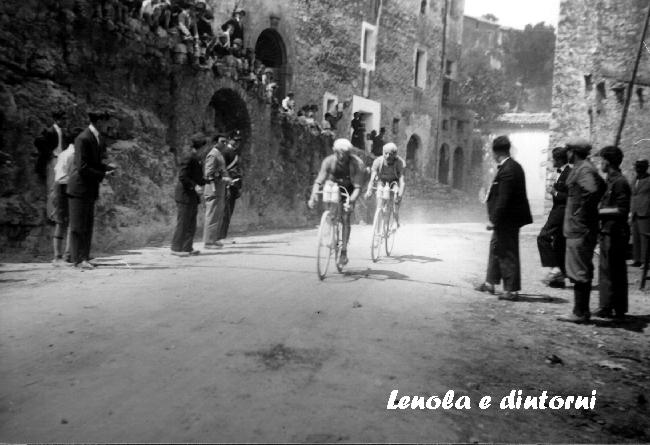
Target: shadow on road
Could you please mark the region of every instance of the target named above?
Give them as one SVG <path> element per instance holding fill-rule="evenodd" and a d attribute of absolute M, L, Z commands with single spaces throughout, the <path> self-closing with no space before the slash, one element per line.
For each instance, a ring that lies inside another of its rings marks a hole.
<path fill-rule="evenodd" d="M 625 320 L 605 319 L 592 319 L 591 322 L 594 326 L 601 328 L 618 329 L 623 329 L 629 331 L 643 333 L 650 323 L 650 315 L 626 315 Z"/>
<path fill-rule="evenodd" d="M 519 294 L 519 298 L 518 301 L 537 303 L 563 304 L 569 303 L 565 298 L 553 297 L 548 295 L 542 294 Z"/>
<path fill-rule="evenodd" d="M 417 255 L 403 255 L 399 256 L 392 256 L 388 258 L 393 259 L 400 263 L 407 262 L 411 262 L 423 264 L 439 262 L 442 262 L 442 260 L 437 258 L 430 257 Z"/>

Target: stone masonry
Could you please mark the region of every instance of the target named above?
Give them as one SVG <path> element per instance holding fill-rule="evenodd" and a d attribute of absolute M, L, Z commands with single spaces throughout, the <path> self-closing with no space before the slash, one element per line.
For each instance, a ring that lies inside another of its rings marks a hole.
<path fill-rule="evenodd" d="M 551 128 L 551 146 L 562 145 L 569 137 L 578 136 L 588 138 L 597 149 L 614 143 L 622 112 L 627 88 L 630 81 L 645 18 L 650 2 L 646 0 L 597 0 L 562 0 L 558 27 L 555 60 Z M 650 92 L 650 53 L 644 48 L 620 145 L 625 154 L 622 168 L 627 177 L 632 177 L 634 161 L 640 157 L 650 157 L 650 141 L 638 142 L 643 139 L 650 139 L 650 108 L 647 103 Z M 646 35 L 646 41 L 650 41 L 650 35 Z"/>

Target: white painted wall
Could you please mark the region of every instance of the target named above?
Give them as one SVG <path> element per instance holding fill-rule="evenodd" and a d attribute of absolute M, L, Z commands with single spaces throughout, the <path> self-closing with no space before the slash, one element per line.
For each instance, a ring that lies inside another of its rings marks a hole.
<path fill-rule="evenodd" d="M 542 129 L 508 129 L 497 133 L 490 138 L 492 139 L 499 135 L 507 134 L 511 141 L 512 146 L 511 150 L 511 154 L 514 159 L 521 164 L 524 170 L 526 178 L 526 188 L 528 198 L 533 215 L 541 216 L 544 215 L 546 179 L 547 151 L 549 145 L 550 131 Z M 536 218 L 536 222 L 542 222 L 540 218 Z"/>

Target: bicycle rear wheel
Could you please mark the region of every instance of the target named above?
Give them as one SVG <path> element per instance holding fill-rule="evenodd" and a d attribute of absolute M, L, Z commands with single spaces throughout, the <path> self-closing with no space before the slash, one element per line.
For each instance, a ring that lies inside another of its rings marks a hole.
<path fill-rule="evenodd" d="M 322 215 L 318 233 L 317 262 L 317 273 L 320 280 L 324 279 L 327 273 L 332 254 L 332 250 L 336 247 L 333 244 L 334 230 L 331 219 L 329 210 L 326 210 Z"/>
<path fill-rule="evenodd" d="M 371 246 L 371 257 L 374 263 L 379 259 L 381 248 L 382 241 L 384 233 L 383 226 L 383 212 L 380 204 L 375 213 L 373 224 Z"/>
<path fill-rule="evenodd" d="M 385 230 L 385 251 L 387 256 L 390 256 L 393 249 L 397 230 L 397 223 L 394 217 L 393 210 L 389 208 L 388 214 L 386 218 L 384 230 Z"/>

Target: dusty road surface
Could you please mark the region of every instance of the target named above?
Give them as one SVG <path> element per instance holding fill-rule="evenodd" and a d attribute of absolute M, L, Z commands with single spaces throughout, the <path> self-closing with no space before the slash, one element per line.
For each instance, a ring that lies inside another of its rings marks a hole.
<path fill-rule="evenodd" d="M 508 302 L 473 291 L 473 285 L 483 279 L 489 236 L 481 224 L 404 225 L 392 257 L 373 264 L 369 259 L 369 227 L 354 226 L 349 267 L 319 283 L 315 271 L 315 230 L 237 238 L 222 250 L 190 258 L 173 258 L 165 248 L 149 248 L 95 259 L 100 267 L 90 272 L 53 268 L 48 264 L 4 262 L 0 267 L 0 442 L 296 442 L 403 441 L 650 442 L 650 296 L 637 290 L 638 271 L 631 271 L 630 316 L 625 324 L 597 321 L 588 325 L 568 325 L 554 320 L 571 309 L 572 291 L 543 288 L 535 242 L 538 226 L 528 226 L 522 235 L 524 296 L 520 302 Z M 500 410 L 498 402 L 514 388 L 526 395 L 590 396 L 597 389 L 594 409 Z M 386 410 L 389 396 L 394 389 L 401 395 L 442 396 L 449 390 L 470 399 L 470 410 Z M 493 397 L 492 407 L 481 411 L 477 404 L 485 394 Z"/>

